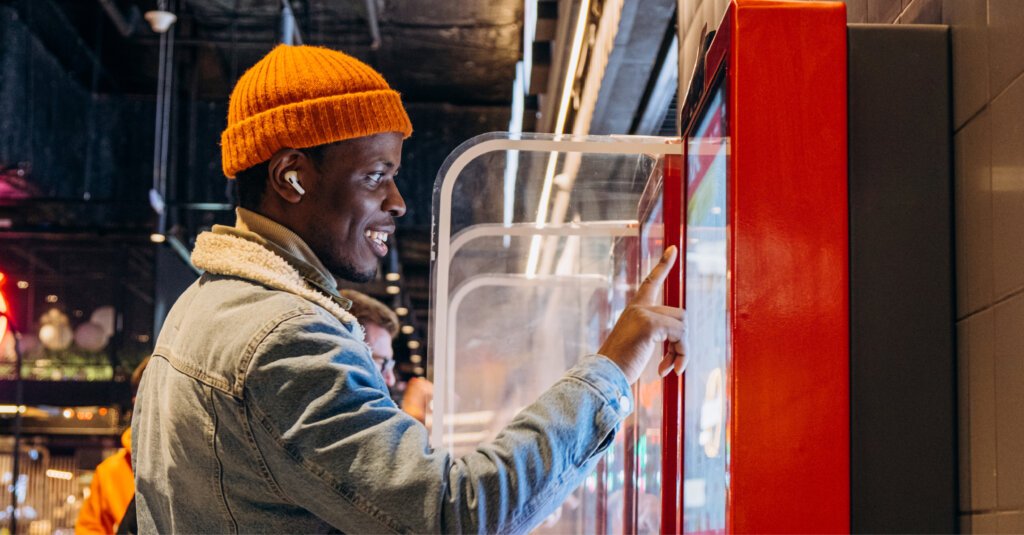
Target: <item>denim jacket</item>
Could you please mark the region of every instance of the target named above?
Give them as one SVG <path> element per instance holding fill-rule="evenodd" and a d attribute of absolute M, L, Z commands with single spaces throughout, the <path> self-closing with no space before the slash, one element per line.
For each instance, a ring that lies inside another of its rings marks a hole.
<path fill-rule="evenodd" d="M 283 533 L 340 532 L 357 533 L 439 532 L 519 533 L 528 531 L 550 514 L 589 472 L 632 407 L 631 391 L 619 367 L 601 355 L 586 356 L 535 402 L 524 409 L 493 441 L 460 458 L 429 445 L 427 429 L 394 405 L 357 324 L 322 288 L 295 286 L 303 280 L 295 266 L 262 245 L 224 232 L 202 234 L 192 259 L 207 272 L 181 296 L 168 315 L 138 393 L 132 429 L 140 533 Z"/>

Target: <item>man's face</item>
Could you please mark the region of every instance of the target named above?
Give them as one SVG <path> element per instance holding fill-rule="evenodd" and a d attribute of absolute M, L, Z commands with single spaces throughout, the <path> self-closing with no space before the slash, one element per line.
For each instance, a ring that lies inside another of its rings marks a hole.
<path fill-rule="evenodd" d="M 398 133 L 382 133 L 349 140 L 327 147 L 320 165 L 316 189 L 308 192 L 303 200 L 307 223 L 304 238 L 315 254 L 335 276 L 355 282 L 365 282 L 372 279 L 377 269 L 379 258 L 385 256 L 388 250 L 387 241 L 395 230 L 394 218 L 402 216 L 406 208 L 404 201 L 394 181 L 401 162 L 402 135 Z"/>
<path fill-rule="evenodd" d="M 392 338 L 388 331 L 381 326 L 375 323 L 364 323 L 365 339 L 371 350 L 374 361 L 382 373 L 385 383 L 389 387 L 395 386 L 396 378 L 393 370 L 394 362 L 393 357 Z"/>

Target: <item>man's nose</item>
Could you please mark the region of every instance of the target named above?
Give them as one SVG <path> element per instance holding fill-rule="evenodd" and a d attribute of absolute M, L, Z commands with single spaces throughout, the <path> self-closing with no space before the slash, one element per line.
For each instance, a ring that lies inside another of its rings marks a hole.
<path fill-rule="evenodd" d="M 406 205 L 402 196 L 396 184 L 391 180 L 388 192 L 383 204 L 382 208 L 394 217 L 401 217 L 406 211 Z"/>

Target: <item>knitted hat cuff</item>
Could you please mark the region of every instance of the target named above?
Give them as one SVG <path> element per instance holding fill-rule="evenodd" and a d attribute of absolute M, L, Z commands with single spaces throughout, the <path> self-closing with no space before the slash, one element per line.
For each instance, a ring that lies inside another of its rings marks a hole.
<path fill-rule="evenodd" d="M 268 160 L 281 148 L 301 149 L 386 132 L 401 133 L 405 139 L 412 134 L 412 125 L 396 91 L 388 89 L 328 96 L 281 105 L 245 119 L 225 129 L 221 138 L 223 170 L 227 177 L 234 178 L 237 173 Z"/>

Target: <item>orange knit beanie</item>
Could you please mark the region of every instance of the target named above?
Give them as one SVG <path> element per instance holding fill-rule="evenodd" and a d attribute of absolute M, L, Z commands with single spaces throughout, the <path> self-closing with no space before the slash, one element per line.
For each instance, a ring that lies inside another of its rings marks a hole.
<path fill-rule="evenodd" d="M 408 138 L 412 132 L 412 126 L 397 92 L 391 89 L 381 75 L 369 66 L 346 54 L 321 47 L 279 45 L 251 68 L 240 78 L 231 94 L 228 113 L 228 124 L 221 137 L 223 170 L 226 176 L 233 179 L 237 173 L 268 160 L 281 148 L 304 148 L 386 132 L 397 132 Z"/>

